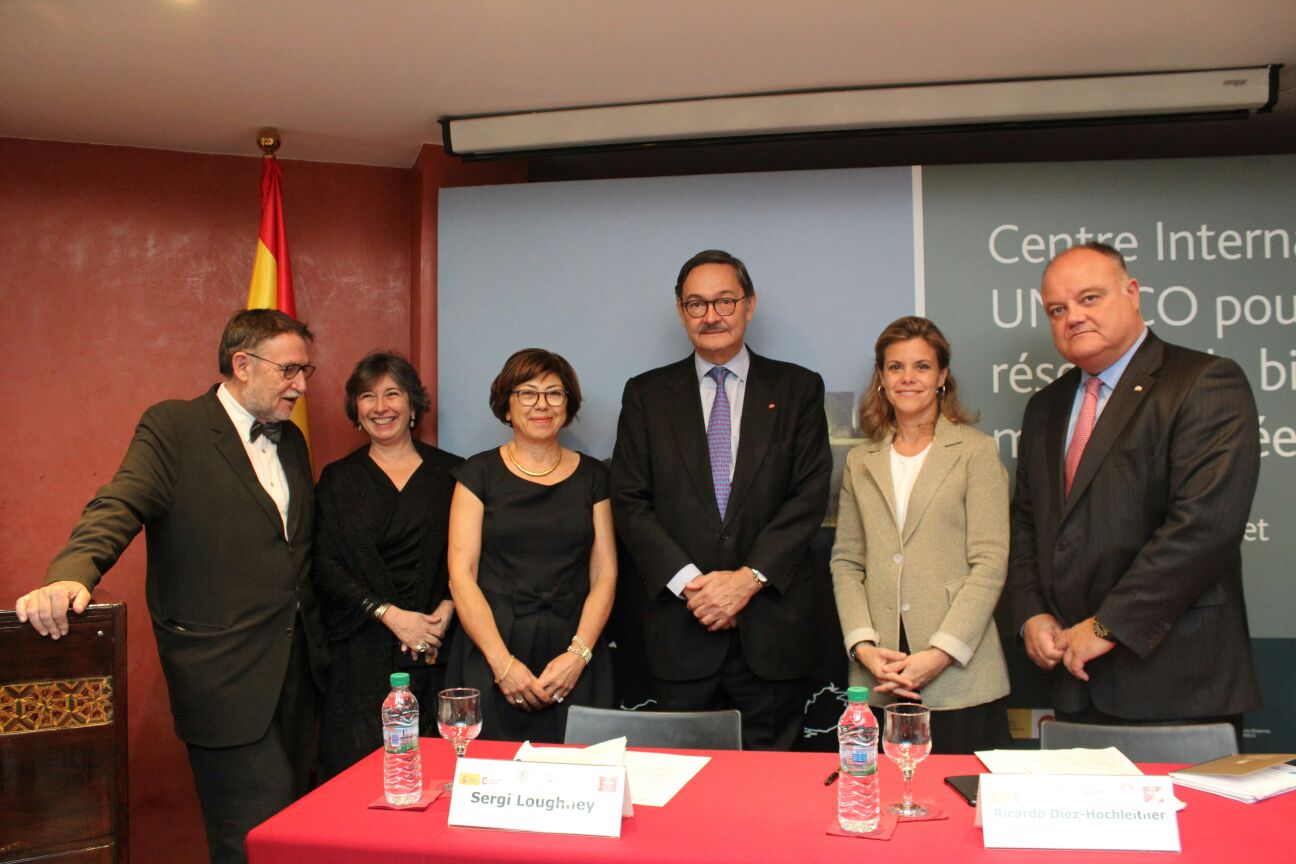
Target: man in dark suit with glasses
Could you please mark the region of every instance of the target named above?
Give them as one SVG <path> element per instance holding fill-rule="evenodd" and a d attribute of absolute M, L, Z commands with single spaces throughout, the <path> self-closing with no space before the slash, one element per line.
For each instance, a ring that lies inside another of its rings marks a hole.
<path fill-rule="evenodd" d="M 647 592 L 644 605 L 645 650 L 658 709 L 683 711 L 738 707 L 743 717 L 743 746 L 748 749 L 791 749 L 800 733 L 810 674 L 819 654 L 815 615 L 829 582 L 811 568 L 807 547 L 826 513 L 831 465 L 821 377 L 805 368 L 759 356 L 747 348 L 743 337 L 758 300 L 743 262 L 721 250 L 706 250 L 684 263 L 675 285 L 677 315 L 695 349 L 685 360 L 633 377 L 625 386 L 612 467 L 612 498 L 616 527 Z"/>

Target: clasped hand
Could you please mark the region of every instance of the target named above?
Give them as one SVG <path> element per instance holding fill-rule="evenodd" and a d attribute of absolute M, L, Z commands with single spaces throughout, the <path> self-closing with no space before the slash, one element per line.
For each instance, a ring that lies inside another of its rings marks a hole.
<path fill-rule="evenodd" d="M 930 648 L 910 654 L 880 647 L 867 643 L 862 643 L 855 648 L 855 656 L 869 671 L 878 683 L 873 692 L 891 694 L 898 697 L 917 700 L 921 699 L 920 690 L 933 680 L 954 661 L 949 655 L 937 648 Z"/>
<path fill-rule="evenodd" d="M 564 652 L 549 662 L 539 677 L 535 676 L 524 662 L 514 658 L 498 684 L 499 689 L 511 706 L 519 710 L 532 711 L 540 710 L 561 701 L 573 691 L 585 666 L 584 660 L 575 654 Z"/>
<path fill-rule="evenodd" d="M 1086 663 L 1111 651 L 1117 643 L 1097 636 L 1094 630 L 1094 616 L 1089 617 L 1069 628 L 1063 629 L 1057 619 L 1049 613 L 1041 613 L 1027 620 L 1023 629 L 1023 637 L 1028 655 L 1041 669 L 1052 670 L 1060 663 L 1076 678 L 1083 681 L 1091 680 L 1085 668 Z"/>
<path fill-rule="evenodd" d="M 446 600 L 429 614 L 414 612 L 392 606 L 383 614 L 382 621 L 401 643 L 401 651 L 413 654 L 424 654 L 426 663 L 434 665 L 453 614 L 453 604 Z"/>
<path fill-rule="evenodd" d="M 750 568 L 744 567 L 738 570 L 714 571 L 697 576 L 684 586 L 683 596 L 687 603 L 687 607 L 694 615 L 697 621 L 712 632 L 736 627 L 737 616 L 748 603 L 760 586 Z"/>

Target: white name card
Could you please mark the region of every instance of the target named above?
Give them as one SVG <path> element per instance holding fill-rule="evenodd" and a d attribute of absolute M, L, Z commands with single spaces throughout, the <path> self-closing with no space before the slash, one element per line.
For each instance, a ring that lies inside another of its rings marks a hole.
<path fill-rule="evenodd" d="M 1176 812 L 1179 806 L 1167 776 L 1087 776 L 981 774 L 978 800 L 978 820 L 983 827 L 985 848 L 1181 851 Z"/>
<path fill-rule="evenodd" d="M 449 825 L 535 832 L 620 837 L 623 805 L 628 799 L 624 766 L 530 763 L 501 760 L 463 758 L 457 760 L 448 820 Z"/>

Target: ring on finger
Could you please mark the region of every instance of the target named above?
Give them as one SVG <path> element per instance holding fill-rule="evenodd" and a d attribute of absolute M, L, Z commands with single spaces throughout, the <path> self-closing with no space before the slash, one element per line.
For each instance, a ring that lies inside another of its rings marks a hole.
<path fill-rule="evenodd" d="M 420 653 L 424 653 L 428 650 L 428 646 L 426 642 L 420 641 L 416 647 L 416 650 Z"/>
<path fill-rule="evenodd" d="M 524 703 L 524 699 L 520 696 L 515 696 L 514 699 L 515 703 L 520 705 Z"/>
<path fill-rule="evenodd" d="M 564 701 L 564 697 L 561 695 L 555 694 L 554 698 L 557 703 L 561 703 Z"/>

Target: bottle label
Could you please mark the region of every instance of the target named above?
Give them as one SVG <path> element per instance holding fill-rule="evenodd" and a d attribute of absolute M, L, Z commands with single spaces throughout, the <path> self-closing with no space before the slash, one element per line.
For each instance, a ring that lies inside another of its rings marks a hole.
<path fill-rule="evenodd" d="M 854 774 L 873 774 L 876 769 L 876 755 L 870 747 L 846 745 L 840 748 L 840 762 L 842 770 Z"/>
<path fill-rule="evenodd" d="M 398 753 L 406 752 L 417 749 L 418 740 L 416 727 L 402 727 L 398 726 L 387 729 L 387 735 L 386 748 L 387 752 Z"/>

